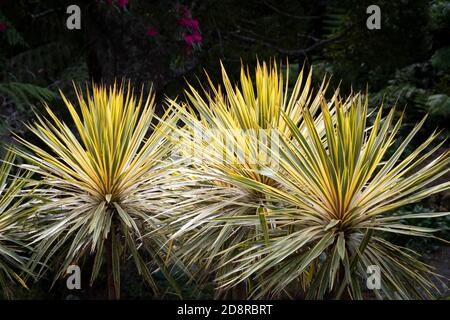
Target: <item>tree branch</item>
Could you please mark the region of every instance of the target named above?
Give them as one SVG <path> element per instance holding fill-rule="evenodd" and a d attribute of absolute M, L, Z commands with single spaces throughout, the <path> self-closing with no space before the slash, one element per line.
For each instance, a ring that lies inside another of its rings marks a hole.
<path fill-rule="evenodd" d="M 332 38 L 320 40 L 317 41 L 312 45 L 306 48 L 300 49 L 289 49 L 280 47 L 270 42 L 263 40 L 254 38 L 234 32 L 228 33 L 233 37 L 252 43 L 261 45 L 275 50 L 279 53 L 287 55 L 296 58 L 296 57 L 305 56 L 309 53 L 321 47 L 330 43 L 336 42 L 342 38 L 349 30 L 351 28 L 348 28 L 340 34 Z"/>
<path fill-rule="evenodd" d="M 289 13 L 283 11 L 277 8 L 271 4 L 267 1 L 263 1 L 264 4 L 275 12 L 287 17 L 294 19 L 301 20 L 306 20 L 317 19 L 321 17 L 319 16 L 301 16 L 293 15 Z"/>

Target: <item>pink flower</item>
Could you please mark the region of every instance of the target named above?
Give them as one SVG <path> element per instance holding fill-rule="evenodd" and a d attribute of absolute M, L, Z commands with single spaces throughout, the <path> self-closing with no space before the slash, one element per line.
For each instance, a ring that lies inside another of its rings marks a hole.
<path fill-rule="evenodd" d="M 117 0 L 117 5 L 120 7 L 125 7 L 128 3 L 130 1 L 126 0 Z"/>
<path fill-rule="evenodd" d="M 184 39 L 187 44 L 191 46 L 195 43 L 200 43 L 202 42 L 202 38 L 201 34 L 196 31 L 196 32 L 192 33 L 194 34 L 186 35 L 185 34 Z"/>
<path fill-rule="evenodd" d="M 198 43 L 202 42 L 202 37 L 200 33 L 196 31 L 192 34 L 193 40 L 193 41 Z"/>
<path fill-rule="evenodd" d="M 149 28 L 146 33 L 147 36 L 150 37 L 154 37 L 158 35 L 158 30 L 154 28 Z"/>
<path fill-rule="evenodd" d="M 0 22 L 0 32 L 2 32 L 2 33 L 6 31 L 7 29 L 7 24 L 3 22 Z"/>
<path fill-rule="evenodd" d="M 194 42 L 194 40 L 193 35 L 185 35 L 184 38 L 185 42 L 189 45 L 190 45 L 191 47 Z"/>
<path fill-rule="evenodd" d="M 178 22 L 180 25 L 188 27 L 194 30 L 198 30 L 199 28 L 199 21 L 195 19 L 191 19 L 183 18 L 178 21 Z"/>

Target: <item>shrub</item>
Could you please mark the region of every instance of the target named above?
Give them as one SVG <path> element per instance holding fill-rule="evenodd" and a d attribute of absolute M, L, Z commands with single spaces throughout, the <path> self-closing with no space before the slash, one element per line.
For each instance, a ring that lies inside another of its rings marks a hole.
<path fill-rule="evenodd" d="M 151 257 L 151 263 L 162 269 L 171 278 L 163 262 L 167 258 L 163 250 L 166 240 L 162 232 L 157 232 L 160 222 L 155 212 L 163 205 L 164 187 L 170 184 L 172 162 L 166 162 L 170 145 L 165 138 L 169 127 L 162 121 L 156 125 L 152 125 L 154 102 L 154 96 L 151 92 L 145 100 L 142 93 L 137 100 L 129 84 L 109 87 L 95 85 L 84 97 L 80 89 L 76 89 L 80 111 L 62 94 L 65 105 L 70 113 L 75 130 L 58 118 L 47 105 L 48 118 L 38 117 L 37 121 L 28 127 L 43 144 L 45 148 L 22 139 L 18 138 L 26 149 L 16 151 L 31 163 L 25 167 L 38 174 L 40 187 L 34 193 L 46 199 L 37 209 L 39 225 L 34 241 L 37 250 L 33 257 L 33 267 L 39 266 L 41 262 L 56 271 L 55 280 L 64 276 L 70 264 L 82 264 L 84 257 L 95 255 L 90 282 L 94 282 L 105 260 L 108 273 L 108 290 L 110 298 L 118 298 L 120 291 L 120 263 L 128 256 L 132 257 L 139 272 L 153 290 L 157 289 L 147 262 L 143 257 L 143 252 Z M 162 119 L 171 124 L 177 120 L 169 109 Z M 153 133 L 147 137 L 149 128 L 153 128 Z M 41 267 L 39 272 L 40 276 L 45 269 Z M 152 237 L 142 237 L 150 232 Z"/>
<path fill-rule="evenodd" d="M 221 207 L 211 204 L 192 209 L 176 222 L 187 221 L 179 230 L 191 230 L 193 234 L 187 237 L 185 255 L 192 261 L 206 261 L 218 271 L 216 278 L 220 288 L 231 288 L 247 282 L 250 297 L 259 298 L 278 296 L 289 292 L 292 286 L 304 290 L 306 298 L 341 298 L 343 294 L 354 299 L 364 298 L 360 283 L 366 276 L 366 268 L 372 264 L 381 267 L 383 280 L 380 290 L 373 291 L 378 298 L 417 298 L 432 297 L 436 288 L 431 280 L 434 274 L 430 267 L 419 260 L 414 252 L 391 243 L 379 236 L 380 231 L 426 237 L 435 229 L 403 224 L 401 219 L 438 217 L 449 213 L 418 213 L 392 216 L 389 211 L 420 200 L 430 195 L 450 188 L 449 182 L 433 185 L 433 181 L 449 172 L 449 152 L 435 155 L 442 143 L 428 149 L 439 134 L 434 133 L 402 160 L 402 154 L 424 123 L 425 118 L 417 124 L 389 156 L 388 150 L 395 142 L 404 117 L 394 120 L 395 107 L 383 118 L 382 108 L 378 109 L 372 125 L 368 124 L 368 100 L 357 94 L 344 101 L 336 93 L 328 103 L 320 92 L 317 100 L 309 100 L 308 85 L 302 95 L 294 94 L 286 109 L 286 95 L 278 94 L 279 83 L 275 69 L 270 72 L 258 70 L 256 80 L 257 96 L 253 91 L 253 85 L 243 73 L 242 90 L 234 89 L 224 74 L 225 92 L 212 88 L 204 100 L 195 91 L 187 97 L 200 116 L 201 128 L 205 130 L 213 127 L 226 134 L 228 128 L 269 128 L 280 132 L 277 147 L 278 152 L 270 154 L 272 161 L 268 163 L 259 157 L 252 167 L 222 160 L 226 145 L 220 143 L 220 139 L 211 139 L 213 146 L 204 156 L 205 145 L 200 145 L 194 153 L 194 162 L 210 182 L 210 186 L 204 188 L 201 198 L 224 203 Z M 239 143 L 234 144 L 243 155 L 257 153 L 256 145 L 232 135 Z M 199 125 L 195 117 L 179 109 L 189 128 Z M 224 186 L 231 190 L 228 195 L 220 193 Z M 263 144 L 261 148 L 269 149 L 271 145 Z M 189 141 L 189 135 L 185 134 L 184 142 Z M 311 105 L 306 101 L 317 101 Z"/>

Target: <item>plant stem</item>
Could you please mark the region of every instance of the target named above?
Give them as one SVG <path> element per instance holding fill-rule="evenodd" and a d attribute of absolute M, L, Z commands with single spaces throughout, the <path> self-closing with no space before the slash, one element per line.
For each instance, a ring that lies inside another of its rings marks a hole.
<path fill-rule="evenodd" d="M 352 275 L 354 270 L 355 270 L 358 263 L 358 260 L 363 253 L 368 244 L 373 232 L 373 229 L 367 229 L 367 230 L 360 244 L 360 245 L 359 249 L 355 252 L 351 260 L 350 265 L 350 278 Z M 342 280 L 341 285 L 337 292 L 335 299 L 338 300 L 340 299 L 347 285 L 349 284 L 344 277 L 343 282 Z"/>
<path fill-rule="evenodd" d="M 109 234 L 108 238 L 105 241 L 106 258 L 107 268 L 107 285 L 108 299 L 111 300 L 115 300 L 119 299 L 119 297 L 114 281 L 113 273 L 112 248 L 112 234 Z M 112 224 L 110 231 L 111 229 L 110 233 L 115 231 Z"/>

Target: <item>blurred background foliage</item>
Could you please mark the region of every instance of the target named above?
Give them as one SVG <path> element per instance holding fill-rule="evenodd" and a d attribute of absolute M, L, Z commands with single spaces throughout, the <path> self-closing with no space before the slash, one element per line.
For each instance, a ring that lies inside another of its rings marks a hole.
<path fill-rule="evenodd" d="M 423 130 L 425 135 L 438 128 L 443 130 L 443 138 L 449 137 L 450 109 L 450 0 L 360 0 L 324 0 L 310 1 L 288 0 L 258 0 L 240 1 L 234 0 L 162 1 L 140 0 L 0 0 L 0 137 L 2 145 L 12 143 L 11 130 L 32 140 L 22 124 L 31 120 L 34 112 L 42 111 L 42 101 L 48 102 L 57 113 L 61 102 L 57 90 L 62 90 L 71 98 L 72 81 L 79 83 L 92 81 L 110 83 L 117 78 L 128 78 L 139 88 L 153 86 L 156 90 L 161 110 L 164 96 L 183 96 L 183 89 L 186 80 L 201 83 L 207 81 L 202 70 L 207 70 L 214 83 L 218 83 L 220 75 L 219 62 L 223 61 L 231 77 L 237 79 L 242 62 L 252 67 L 259 60 L 275 59 L 280 62 L 290 61 L 290 76 L 295 80 L 302 66 L 313 67 L 318 81 L 326 74 L 332 75 L 331 87 L 341 86 L 342 95 L 367 89 L 372 107 L 383 103 L 388 109 L 397 104 L 398 112 L 405 110 L 406 128 L 428 113 L 429 120 Z M 443 194 L 411 207 L 406 211 L 450 210 L 449 195 Z M 124 298 L 151 298 L 139 278 L 129 273 L 124 290 Z M 424 240 L 401 238 L 397 242 L 418 250 L 431 253 L 441 248 L 442 243 L 431 239 Z M 69 295 L 63 283 L 49 294 L 47 284 L 41 284 L 30 292 L 22 292 L 23 297 L 47 297 L 60 298 Z M 81 30 L 66 29 L 67 7 L 75 3 L 81 7 Z M 381 9 L 381 30 L 368 30 L 366 7 L 376 3 Z M 441 236 L 448 238 L 450 220 L 443 218 L 428 222 L 443 230 Z M 193 291 L 192 286 L 186 286 L 186 297 L 208 297 L 213 288 L 206 288 L 200 293 Z M 93 294 L 83 290 L 82 296 L 87 297 Z M 60 111 L 58 115 L 64 119 L 67 115 Z M 450 148 L 447 142 L 442 149 Z"/>

